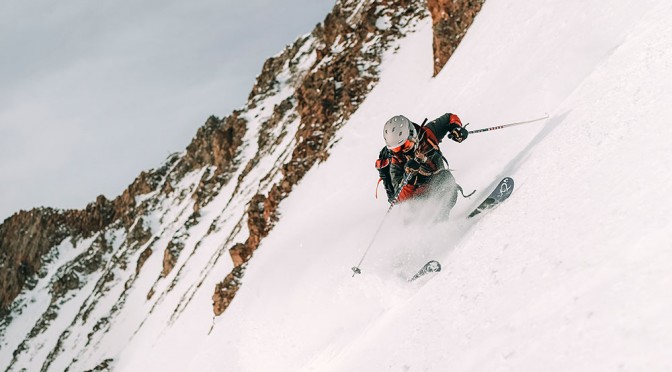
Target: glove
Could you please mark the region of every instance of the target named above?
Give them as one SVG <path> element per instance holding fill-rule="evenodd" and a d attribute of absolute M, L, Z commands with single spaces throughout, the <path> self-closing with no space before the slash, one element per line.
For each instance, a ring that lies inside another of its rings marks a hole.
<path fill-rule="evenodd" d="M 414 175 L 414 174 L 418 173 L 424 176 L 429 176 L 433 174 L 432 170 L 430 169 L 428 165 L 419 161 L 415 157 L 406 162 L 404 169 L 406 173 Z"/>
<path fill-rule="evenodd" d="M 468 136 L 468 131 L 463 127 L 457 124 L 453 123 L 451 123 L 448 127 L 449 131 L 448 136 L 448 138 L 459 143 L 460 143 L 465 140 Z"/>
<path fill-rule="evenodd" d="M 406 173 L 413 174 L 418 173 L 421 167 L 421 166 L 420 162 L 415 159 L 411 159 L 406 162 L 405 167 L 404 169 Z"/>

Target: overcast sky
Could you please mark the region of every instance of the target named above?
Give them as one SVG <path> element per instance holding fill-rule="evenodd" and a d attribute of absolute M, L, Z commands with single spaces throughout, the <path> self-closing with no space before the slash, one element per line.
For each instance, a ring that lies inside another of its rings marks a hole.
<path fill-rule="evenodd" d="M 0 222 L 18 210 L 42 206 L 61 208 L 82 208 L 101 194 L 111 199 L 120 194 L 142 170 L 157 167 L 169 154 L 183 150 L 209 115 L 225 116 L 243 105 L 265 60 L 321 22 L 334 4 L 334 0 L 253 0 L 239 1 L 189 0 L 99 0 L 3 0 L 0 15 Z"/>

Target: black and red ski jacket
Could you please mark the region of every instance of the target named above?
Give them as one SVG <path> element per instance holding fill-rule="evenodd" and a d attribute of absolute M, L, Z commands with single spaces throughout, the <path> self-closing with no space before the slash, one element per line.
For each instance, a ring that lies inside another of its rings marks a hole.
<path fill-rule="evenodd" d="M 380 152 L 376 165 L 381 179 L 385 187 L 389 202 L 394 196 L 396 187 L 398 187 L 404 175 L 406 162 L 415 157 L 422 165 L 422 170 L 411 178 L 401 191 L 396 201 L 403 201 L 425 192 L 428 184 L 434 175 L 446 168 L 444 164 L 444 158 L 438 145 L 442 140 L 455 125 L 462 126 L 461 120 L 456 114 L 447 113 L 423 126 L 413 123 L 418 134 L 418 143 L 413 153 L 394 153 L 385 147 Z"/>

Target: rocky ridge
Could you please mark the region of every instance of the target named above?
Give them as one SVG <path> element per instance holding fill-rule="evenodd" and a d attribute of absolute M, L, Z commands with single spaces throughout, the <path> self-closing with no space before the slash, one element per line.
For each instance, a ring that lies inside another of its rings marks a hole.
<path fill-rule="evenodd" d="M 0 225 L 0 349 L 12 351 L 7 371 L 18 369 L 26 358 L 43 358 L 42 370 L 88 369 L 112 363 L 114 351 L 97 355 L 87 354 L 87 347 L 100 344 L 126 311 L 128 303 L 146 307 L 147 313 L 129 315 L 136 334 L 150 315 L 158 311 L 159 304 L 173 308 L 168 324 L 176 322 L 205 283 L 212 283 L 212 277 L 224 275 L 212 291 L 213 311 L 218 316 L 231 304 L 237 290 L 243 285 L 245 267 L 278 218 L 278 206 L 315 164 L 328 158 L 330 148 L 338 141 L 337 132 L 376 84 L 381 56 L 422 19 L 432 14 L 435 26 L 444 6 L 453 14 L 460 11 L 453 3 L 441 5 L 403 0 L 363 1 L 341 0 L 312 33 L 302 37 L 265 63 L 245 107 L 224 118 L 209 117 L 183 153 L 171 155 L 161 167 L 142 173 L 120 196 L 111 201 L 102 196 L 83 210 L 60 211 L 48 208 L 19 212 Z M 195 266 L 200 273 L 195 281 L 182 280 Z M 460 2 L 465 13 L 475 14 L 473 2 Z M 53 325 L 58 317 L 70 319 L 57 331 Z M 11 320 L 29 315 L 32 320 L 21 326 Z M 22 340 L 7 340 L 8 333 L 26 334 Z M 63 354 L 63 350 L 81 350 L 76 356 Z M 179 293 L 179 301 L 168 301 L 172 292 Z M 35 345 L 52 345 L 38 350 L 31 350 Z M 147 275 L 156 278 L 145 285 Z"/>

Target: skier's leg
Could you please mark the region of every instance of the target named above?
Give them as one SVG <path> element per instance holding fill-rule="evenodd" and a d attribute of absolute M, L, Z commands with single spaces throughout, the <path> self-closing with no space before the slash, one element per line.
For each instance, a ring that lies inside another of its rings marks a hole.
<path fill-rule="evenodd" d="M 449 170 L 443 170 L 436 174 L 432 181 L 432 189 L 433 197 L 437 202 L 441 204 L 441 208 L 437 220 L 441 221 L 449 219 L 450 212 L 456 203 L 458 194 L 458 188 L 455 179 Z"/>

